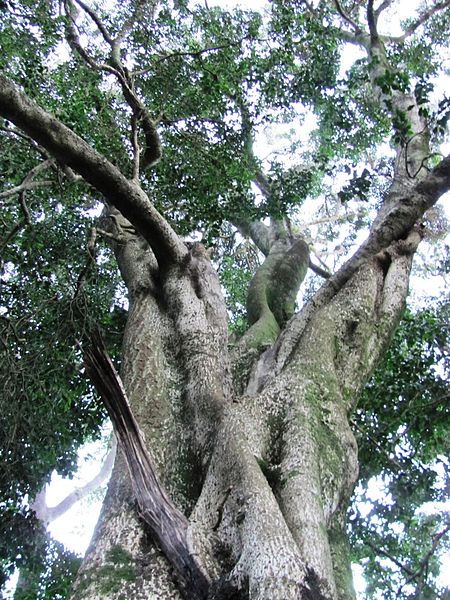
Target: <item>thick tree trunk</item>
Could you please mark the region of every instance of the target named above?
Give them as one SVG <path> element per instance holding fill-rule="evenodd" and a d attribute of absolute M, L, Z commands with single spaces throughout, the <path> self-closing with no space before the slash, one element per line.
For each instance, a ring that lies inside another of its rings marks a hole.
<path fill-rule="evenodd" d="M 345 512 L 358 472 L 357 447 L 347 419 L 361 389 L 397 323 L 403 309 L 413 251 L 421 237 L 413 232 L 407 241 L 393 243 L 388 250 L 366 262 L 330 300 L 304 317 L 301 312 L 290 321 L 284 335 L 260 357 L 242 394 L 235 394 L 230 383 L 224 303 L 203 248 L 191 249 L 189 261 L 160 281 L 152 255 L 144 242 L 133 235 L 119 247 L 118 260 L 132 299 L 123 346 L 122 377 L 135 415 L 156 464 L 162 482 L 176 504 L 188 514 L 193 545 L 213 581 L 211 597 L 286 599 L 310 598 L 347 599 L 354 598 L 345 530 Z M 172 567 L 152 540 L 139 517 L 124 459 L 119 453 L 97 529 L 74 588 L 73 599 L 182 598 Z"/>

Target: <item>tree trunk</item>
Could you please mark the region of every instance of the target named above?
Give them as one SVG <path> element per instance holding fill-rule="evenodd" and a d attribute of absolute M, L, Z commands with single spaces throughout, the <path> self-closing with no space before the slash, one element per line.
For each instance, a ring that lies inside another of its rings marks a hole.
<path fill-rule="evenodd" d="M 244 376 L 246 384 L 242 393 L 242 373 L 237 375 L 235 387 L 230 380 L 231 366 L 227 351 L 225 307 L 216 277 L 203 247 L 194 246 L 185 262 L 161 278 L 150 250 L 142 239 L 132 234 L 116 248 L 119 264 L 130 293 L 130 311 L 123 344 L 121 372 L 129 400 L 161 479 L 173 501 L 188 514 L 194 548 L 212 579 L 210 598 L 249 597 L 253 599 L 354 598 L 345 525 L 346 508 L 358 474 L 357 448 L 348 419 L 362 388 L 391 335 L 403 311 L 412 256 L 420 237 L 414 231 L 407 240 L 392 243 L 388 249 L 366 261 L 326 303 L 318 301 L 291 319 L 277 343 L 261 354 Z M 72 599 L 182 598 L 172 567 L 152 540 L 138 514 L 125 462 L 119 451 L 99 523 L 74 588 Z"/>

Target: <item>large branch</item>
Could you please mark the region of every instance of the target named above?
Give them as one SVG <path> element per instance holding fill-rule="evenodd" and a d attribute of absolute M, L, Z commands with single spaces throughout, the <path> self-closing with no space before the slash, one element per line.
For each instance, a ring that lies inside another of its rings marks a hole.
<path fill-rule="evenodd" d="M 265 225 L 262 221 L 247 221 L 234 219 L 233 223 L 244 237 L 249 237 L 263 254 L 267 256 L 270 250 L 270 236 L 269 227 Z"/>
<path fill-rule="evenodd" d="M 124 454 L 129 471 L 133 489 L 139 508 L 140 515 L 147 525 L 176 573 L 184 596 L 190 600 L 204 600 L 207 596 L 210 584 L 206 571 L 192 550 L 188 537 L 189 522 L 182 512 L 174 505 L 162 487 L 154 467 L 152 458 L 145 446 L 141 432 L 131 410 L 121 381 L 108 355 L 100 335 L 93 336 L 90 348 L 86 349 L 84 355 L 87 373 L 100 395 L 107 409 L 115 430 L 119 444 Z"/>
<path fill-rule="evenodd" d="M 359 249 L 328 282 L 336 291 L 340 289 L 368 258 L 376 254 L 397 240 L 404 239 L 424 213 L 436 203 L 443 194 L 450 190 L 450 154 L 423 180 L 417 184 L 411 194 L 399 199 L 382 221 L 373 228 L 367 240 Z"/>
<path fill-rule="evenodd" d="M 450 154 L 406 195 L 398 199 L 384 216 L 373 227 L 367 239 L 350 259 L 333 275 L 326 282 L 303 310 L 292 318 L 278 340 L 274 350 L 277 357 L 277 373 L 288 362 L 292 352 L 315 311 L 322 307 L 333 298 L 359 269 L 368 260 L 397 241 L 403 240 L 406 246 L 408 235 L 426 211 L 434 205 L 444 193 L 450 191 Z"/>
<path fill-rule="evenodd" d="M 421 13 L 418 18 L 411 23 L 405 30 L 405 31 L 401 36 L 395 37 L 394 36 L 390 38 L 390 41 L 398 43 L 402 43 L 418 29 L 422 25 L 428 21 L 433 15 L 442 10 L 446 8 L 450 7 L 450 0 L 444 0 L 437 3 L 433 6 Z"/>
<path fill-rule="evenodd" d="M 129 220 L 149 243 L 160 265 L 181 261 L 187 253 L 186 247 L 166 221 L 151 204 L 147 196 L 136 182 L 130 181 L 122 174 L 118 168 L 95 150 L 84 140 L 25 95 L 12 81 L 0 73 L 0 115 L 11 121 L 18 127 L 47 150 L 54 157 L 77 172 L 96 189 Z"/>

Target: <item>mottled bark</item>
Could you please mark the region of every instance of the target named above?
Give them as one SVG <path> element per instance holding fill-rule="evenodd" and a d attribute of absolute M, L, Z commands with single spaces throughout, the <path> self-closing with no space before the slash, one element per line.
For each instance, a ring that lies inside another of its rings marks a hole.
<path fill-rule="evenodd" d="M 195 277 L 188 292 L 181 273 L 190 278 L 185 266 L 168 284 L 172 300 L 151 300 L 150 284 L 134 296 L 124 345 L 123 374 L 134 409 L 167 489 L 182 507 L 194 507 L 189 518 L 193 544 L 214 583 L 210 597 L 239 597 L 240 592 L 252 598 L 353 598 L 344 528 L 346 506 L 357 477 L 357 450 L 347 419 L 360 391 L 390 337 L 403 309 L 412 257 L 420 236 L 413 231 L 407 241 L 394 242 L 387 250 L 366 262 L 328 303 L 313 312 L 282 367 L 276 367 L 276 351 L 283 353 L 283 342 L 271 349 L 272 361 L 262 358 L 258 385 L 250 382 L 251 393 L 232 395 L 229 389 L 226 350 L 214 336 L 212 354 L 206 350 L 209 342 L 205 316 L 192 308 L 194 297 L 203 303 Z M 147 598 L 181 598 L 167 561 L 152 543 L 134 507 L 123 462 L 119 459 L 92 546 L 83 565 L 74 598 Z M 131 566 L 132 580 L 124 579 L 106 594 L 105 577 L 116 548 L 121 547 Z M 211 319 L 216 314 L 214 293 L 209 291 L 210 322 L 221 332 L 222 317 Z M 185 318 L 189 328 L 184 348 L 179 331 Z M 190 368 L 196 375 L 194 383 L 185 373 Z M 192 404 L 198 397 L 202 411 Z M 203 262 L 207 258 L 197 249 Z M 218 381 L 227 383 L 220 389 Z"/>

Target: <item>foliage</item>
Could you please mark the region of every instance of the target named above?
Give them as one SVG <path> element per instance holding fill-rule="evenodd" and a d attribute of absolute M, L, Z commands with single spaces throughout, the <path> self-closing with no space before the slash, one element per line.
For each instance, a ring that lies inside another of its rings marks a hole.
<path fill-rule="evenodd" d="M 360 463 L 360 481 L 351 512 L 350 521 L 355 559 L 362 562 L 368 586 L 366 592 L 368 598 L 379 598 L 379 588 L 383 589 L 383 598 L 414 598 L 421 592 L 424 598 L 434 598 L 445 592 L 436 584 L 440 566 L 439 556 L 450 548 L 448 532 L 448 514 L 443 507 L 450 489 L 449 470 L 450 411 L 448 402 L 450 367 L 450 303 L 441 300 L 415 314 L 407 311 L 383 361 L 366 387 L 354 421 L 358 440 Z M 440 552 L 427 556 L 435 540 L 440 542 Z M 433 507 L 431 514 L 422 507 Z M 447 535 L 439 539 L 439 534 L 446 531 Z"/>
<path fill-rule="evenodd" d="M 15 231 L 14 225 L 21 217 L 21 208 L 16 201 L 6 205 L 2 215 L 1 239 L 9 238 L 9 244 L 2 250 L 0 337 L 0 378 L 2 390 L 0 401 L 0 499 L 0 519 L 8 523 L 14 533 L 2 539 L 11 544 L 23 537 L 26 545 L 31 520 L 22 513 L 25 496 L 34 497 L 55 468 L 61 475 L 71 476 L 77 465 L 77 448 L 87 439 L 98 436 L 106 413 L 80 369 L 81 359 L 77 344 L 95 323 L 99 323 L 108 330 L 111 347 L 119 349 L 124 313 L 114 302 L 118 281 L 109 251 L 103 248 L 98 252 L 96 264 L 92 264 L 86 245 L 93 222 L 88 210 L 81 207 L 70 207 L 70 190 L 55 185 L 53 191 L 28 193 L 26 198 L 29 223 Z M 5 151 L 0 159 L 6 170 L 12 168 L 9 154 Z M 63 192 L 70 208 L 60 204 L 59 199 Z M 11 546 L 9 557 L 17 556 L 16 551 Z"/>
<path fill-rule="evenodd" d="M 235 334 L 241 334 L 248 328 L 246 311 L 247 293 L 249 283 L 255 270 L 259 263 L 258 257 L 252 245 L 244 242 L 235 248 L 232 256 L 224 253 L 222 257 L 219 269 L 219 275 L 221 283 L 225 290 L 225 297 L 229 315 L 230 331 Z"/>
<path fill-rule="evenodd" d="M 20 568 L 20 580 L 27 583 L 16 592 L 15 597 L 21 600 L 49 600 L 66 599 L 70 585 L 80 565 L 80 558 L 66 549 L 63 545 L 52 538 L 45 532 L 33 513 L 26 508 L 20 511 L 11 503 L 3 508 L 0 529 L 0 585 L 4 584 L 16 568 Z"/>

